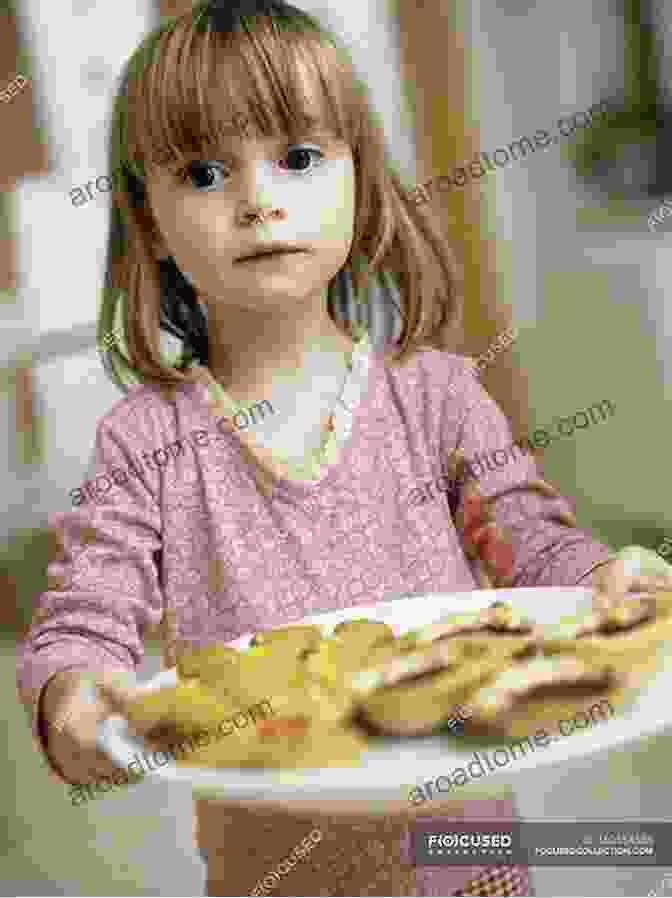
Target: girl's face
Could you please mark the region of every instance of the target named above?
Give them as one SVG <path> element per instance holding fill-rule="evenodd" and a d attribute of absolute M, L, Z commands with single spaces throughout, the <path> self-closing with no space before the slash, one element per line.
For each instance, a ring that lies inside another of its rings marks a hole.
<path fill-rule="evenodd" d="M 220 144 L 214 156 L 187 159 L 183 167 L 161 168 L 147 178 L 149 203 L 162 239 L 156 246 L 157 256 L 171 255 L 211 312 L 228 303 L 257 310 L 287 309 L 294 303 L 323 295 L 323 290 L 347 260 L 353 239 L 355 200 L 355 168 L 350 147 L 318 128 L 295 141 L 279 137 L 246 139 L 235 134 Z M 283 244 L 277 251 L 262 256 L 258 253 L 274 244 Z"/>

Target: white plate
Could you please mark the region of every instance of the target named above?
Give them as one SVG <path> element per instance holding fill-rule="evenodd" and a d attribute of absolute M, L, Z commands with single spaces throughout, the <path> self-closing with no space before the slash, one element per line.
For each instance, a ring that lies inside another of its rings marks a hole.
<path fill-rule="evenodd" d="M 152 778 L 190 784 L 200 797 L 219 797 L 234 800 L 265 800 L 278 802 L 348 800 L 353 801 L 387 800 L 408 802 L 411 789 L 473 761 L 475 751 L 492 753 L 507 742 L 477 741 L 454 735 L 442 735 L 388 741 L 363 753 L 360 767 L 289 770 L 255 769 L 214 769 L 177 767 L 174 762 L 155 769 Z M 357 607 L 307 617 L 300 622 L 321 624 L 324 635 L 330 635 L 336 623 L 358 616 L 389 622 L 397 635 L 457 612 L 482 608 L 497 600 L 505 601 L 541 623 L 552 623 L 562 616 L 591 608 L 591 589 L 556 587 L 474 591 L 450 594 L 434 594 Z M 520 751 L 509 764 L 472 781 L 481 785 L 496 778 L 499 785 L 514 783 L 526 770 L 589 755 L 632 742 L 661 730 L 672 720 L 672 707 L 668 700 L 672 685 L 672 653 L 666 654 L 664 667 L 645 691 L 638 694 L 631 707 L 609 720 L 599 720 L 583 730 L 576 729 L 546 747 L 540 746 L 522 758 Z M 118 715 L 108 719 L 99 730 L 99 745 L 119 764 L 125 767 L 144 746 L 128 734 L 125 720 Z M 176 683 L 176 670 L 163 671 L 141 687 L 150 690 Z M 248 634 L 228 644 L 241 650 L 247 647 L 253 634 Z M 448 794 L 457 800 L 467 787 L 455 786 Z"/>

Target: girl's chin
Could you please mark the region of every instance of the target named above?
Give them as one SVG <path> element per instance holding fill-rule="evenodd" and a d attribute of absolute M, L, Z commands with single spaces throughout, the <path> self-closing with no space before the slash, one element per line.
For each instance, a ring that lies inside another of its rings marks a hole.
<path fill-rule="evenodd" d="M 298 308 L 304 306 L 311 296 L 315 299 L 315 304 L 321 304 L 323 288 L 319 286 L 311 290 L 301 289 L 295 286 L 278 284 L 273 286 L 246 284 L 232 290 L 231 285 L 227 285 L 226 294 L 214 299 L 214 304 L 222 308 L 229 304 L 238 308 L 245 308 L 256 311 L 263 310 L 271 311 L 276 310 L 286 312 L 294 306 Z"/>

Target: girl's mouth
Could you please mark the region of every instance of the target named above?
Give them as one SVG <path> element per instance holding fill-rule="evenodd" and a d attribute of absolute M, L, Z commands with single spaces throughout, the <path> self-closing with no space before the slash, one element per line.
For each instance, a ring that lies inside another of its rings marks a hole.
<path fill-rule="evenodd" d="M 267 259 L 279 259 L 294 254 L 304 253 L 306 251 L 302 248 L 278 244 L 260 248 L 238 258 L 237 262 L 252 262 Z"/>

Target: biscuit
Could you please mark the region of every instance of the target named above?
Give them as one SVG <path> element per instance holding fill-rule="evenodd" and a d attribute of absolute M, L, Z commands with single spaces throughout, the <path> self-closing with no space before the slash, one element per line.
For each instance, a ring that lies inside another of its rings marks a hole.
<path fill-rule="evenodd" d="M 347 633 L 343 636 L 336 636 L 327 640 L 323 640 L 315 651 L 307 653 L 303 661 L 303 666 L 308 674 L 329 685 L 349 689 L 349 679 L 358 671 L 367 666 L 384 663 L 410 650 L 409 645 L 395 640 L 376 642 L 371 646 L 371 634 L 357 634 Z"/>
<path fill-rule="evenodd" d="M 358 718 L 376 732 L 389 735 L 425 735 L 435 730 L 450 719 L 459 704 L 469 704 L 467 697 L 477 687 L 505 668 L 513 658 L 534 648 L 533 641 L 525 637 L 509 637 L 506 642 L 490 639 L 451 639 L 448 644 L 440 642 L 427 649 L 410 654 L 380 667 L 363 671 L 353 677 L 353 684 L 358 691 L 355 701 L 358 709 Z"/>
<path fill-rule="evenodd" d="M 196 680 L 171 687 L 166 687 L 134 697 L 124 702 L 124 715 L 131 725 L 140 731 L 159 726 L 170 726 L 178 732 L 187 733 L 216 726 L 230 713 L 240 710 L 240 705 L 234 702 L 220 700 Z"/>
<path fill-rule="evenodd" d="M 344 621 L 338 624 L 334 629 L 334 635 L 343 640 L 354 640 L 372 645 L 382 642 L 389 641 L 394 639 L 394 632 L 390 626 L 384 622 L 372 621 L 365 619 L 353 619 L 355 620 Z"/>
<path fill-rule="evenodd" d="M 535 625 L 524 615 L 503 602 L 495 602 L 488 608 L 477 611 L 452 616 L 446 619 L 419 629 L 414 634 L 419 643 L 425 643 L 434 642 L 472 633 L 494 633 L 526 635 L 531 635 L 536 632 Z"/>
<path fill-rule="evenodd" d="M 255 634 L 250 643 L 251 647 L 268 646 L 272 644 L 282 643 L 293 648 L 298 656 L 304 651 L 315 649 L 322 638 L 321 628 L 316 625 L 301 626 L 297 625 L 266 631 L 261 631 Z"/>
<path fill-rule="evenodd" d="M 220 644 L 211 644 L 203 646 L 189 647 L 180 644 L 176 653 L 176 666 L 179 679 L 202 678 L 206 680 L 217 677 L 221 673 L 228 669 L 230 665 L 239 663 L 240 653 L 236 650 Z"/>
<path fill-rule="evenodd" d="M 472 712 L 465 724 L 466 733 L 517 737 L 529 735 L 539 729 L 541 724 L 557 725 L 557 720 L 585 707 L 588 702 L 607 700 L 622 708 L 635 696 L 632 677 L 596 656 L 591 658 L 562 655 L 549 656 L 537 654 L 530 659 L 519 661 L 491 678 L 464 701 Z"/>
<path fill-rule="evenodd" d="M 540 647 L 545 654 L 567 654 L 582 657 L 590 660 L 599 658 L 611 664 L 615 668 L 639 677 L 641 685 L 660 668 L 662 654 L 672 638 L 672 592 L 659 592 L 651 595 L 623 598 L 597 612 L 568 619 L 555 626 L 542 629 Z"/>
<path fill-rule="evenodd" d="M 625 708 L 637 694 L 647 672 L 655 672 L 672 631 L 672 591 L 652 595 L 615 597 L 599 610 L 565 619 L 551 626 L 540 626 L 500 601 L 483 610 L 453 616 L 398 638 L 386 623 L 368 620 L 344 621 L 327 640 L 318 626 L 292 626 L 256 634 L 249 649 L 243 652 L 221 645 L 193 647 L 176 642 L 178 686 L 134 698 L 126 709 L 130 724 L 152 735 L 199 741 L 179 763 L 190 766 L 297 768 L 354 765 L 368 744 L 366 735 L 419 736 L 448 728 L 474 735 L 525 737 L 559 721 L 602 707 Z M 269 703 L 273 719 L 256 720 L 234 732 L 226 718 L 260 701 Z M 226 739 L 206 736 L 224 721 Z"/>

